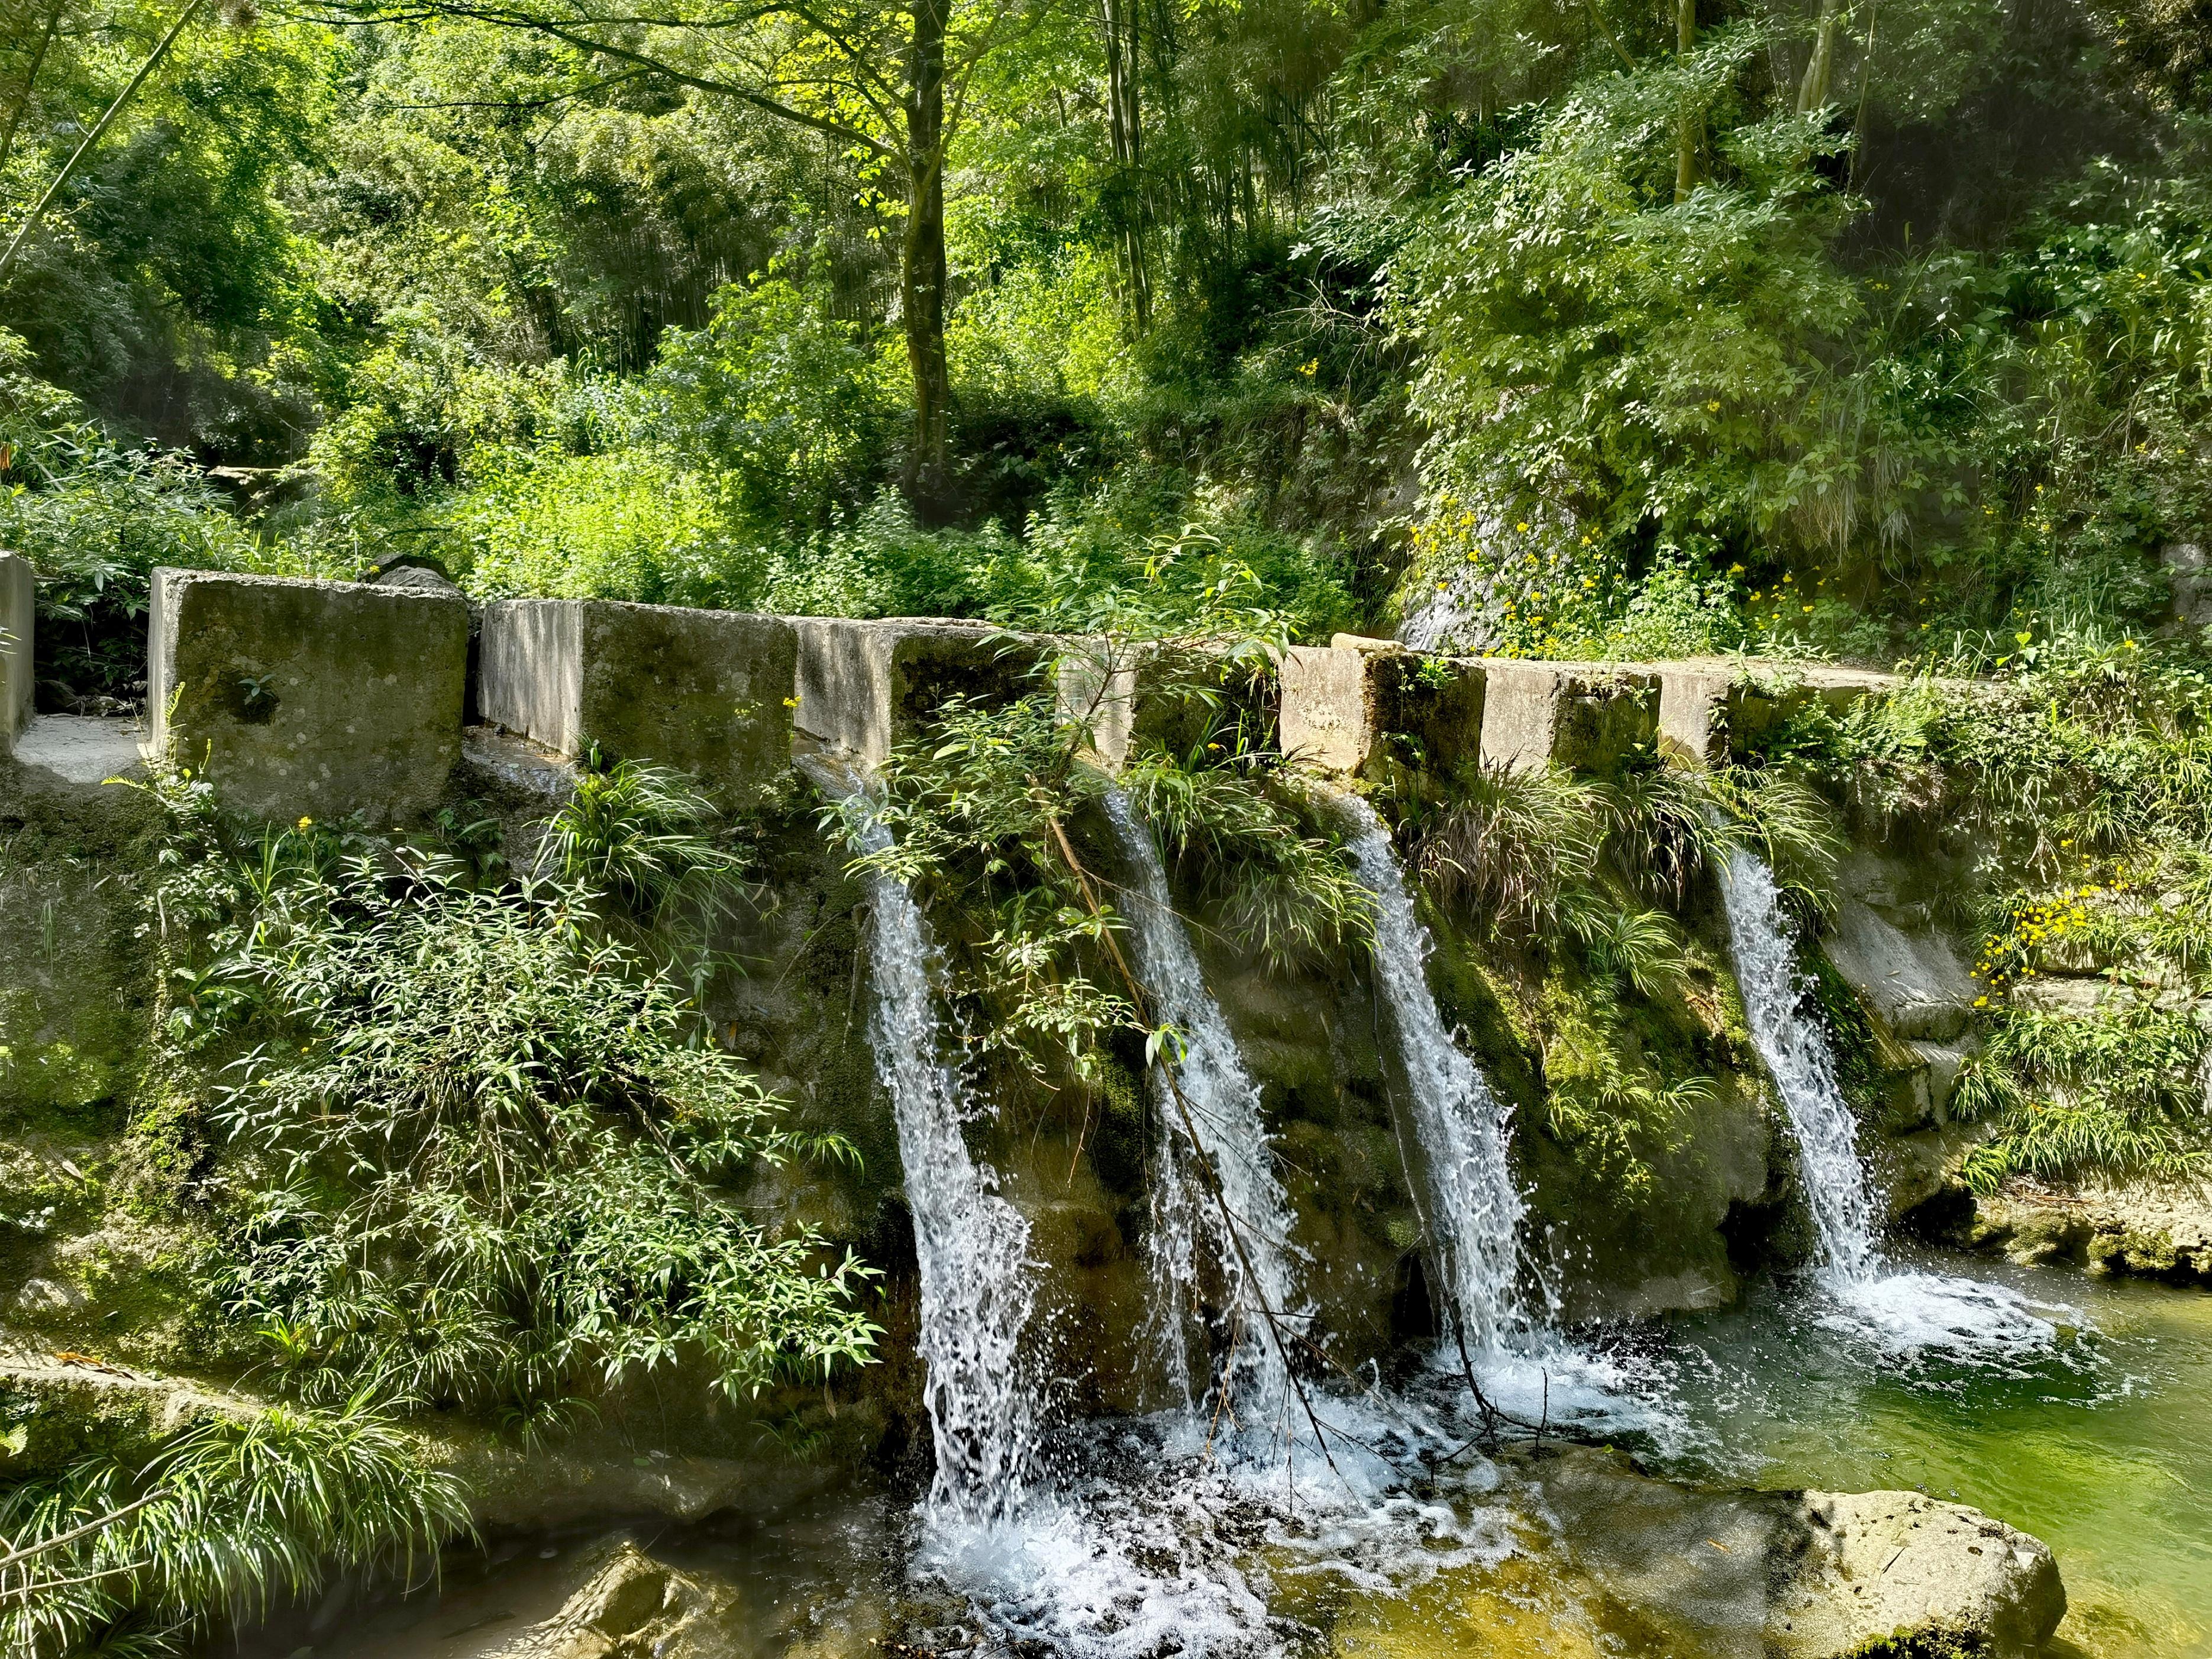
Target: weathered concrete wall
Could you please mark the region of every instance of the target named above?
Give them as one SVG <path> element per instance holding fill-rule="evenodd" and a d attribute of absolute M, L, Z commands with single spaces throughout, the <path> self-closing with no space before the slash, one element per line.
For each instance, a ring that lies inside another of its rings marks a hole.
<path fill-rule="evenodd" d="M 149 714 L 155 748 L 171 747 L 179 763 L 206 772 L 230 805 L 261 816 L 341 818 L 359 811 L 380 824 L 416 820 L 436 805 L 459 756 L 469 644 L 468 606 L 458 595 L 351 584 L 162 569 L 155 571 L 149 619 Z"/>
<path fill-rule="evenodd" d="M 494 604 L 483 614 L 477 697 L 481 717 L 573 758 L 593 743 L 611 757 L 650 760 L 692 772 L 711 792 L 738 802 L 754 799 L 779 784 L 789 769 L 797 696 L 798 630 L 789 620 L 775 617 L 610 602 L 525 600 Z"/>
<path fill-rule="evenodd" d="M 1443 773 L 1478 754 L 1484 725 L 1488 669 L 1474 660 L 1420 654 L 1340 635 L 1330 648 L 1291 647 L 1281 666 L 1280 745 L 1285 754 L 1311 766 L 1352 774 L 1374 773 L 1391 760 Z"/>
<path fill-rule="evenodd" d="M 480 635 L 475 708 L 480 719 L 572 757 L 581 750 L 582 604 L 575 602 L 524 600 L 497 603 L 485 608 Z"/>
<path fill-rule="evenodd" d="M 11 753 L 15 738 L 28 726 L 33 714 L 34 694 L 33 662 L 35 584 L 31 565 L 19 556 L 0 550 L 0 758 Z"/>
<path fill-rule="evenodd" d="M 880 764 L 895 745 L 908 738 L 951 696 L 1008 700 L 1034 688 L 1033 673 L 1047 652 L 1041 642 L 1016 636 L 987 624 L 926 618 L 881 619 L 793 618 L 798 638 L 796 730 L 800 739 L 869 769 Z"/>
<path fill-rule="evenodd" d="M 1510 770 L 1531 769 L 1547 763 L 1600 772 L 1613 769 L 1632 752 L 1656 740 L 1661 675 L 1649 668 L 1602 664 L 1488 660 L 1480 750 L 1484 765 Z"/>
<path fill-rule="evenodd" d="M 1870 693 L 1894 689 L 1905 683 L 1898 675 L 1814 665 L 1758 665 L 1702 664 L 1656 665 L 1661 682 L 1658 727 L 1661 752 L 1671 763 L 1695 767 L 1722 766 L 1754 749 L 1760 739 L 1817 701 L 1837 713 Z"/>

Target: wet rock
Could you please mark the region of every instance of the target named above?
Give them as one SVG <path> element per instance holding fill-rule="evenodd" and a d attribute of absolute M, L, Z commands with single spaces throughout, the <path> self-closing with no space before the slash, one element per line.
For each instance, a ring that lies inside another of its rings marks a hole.
<path fill-rule="evenodd" d="M 2057 1565 L 2046 1545 L 1967 1507 L 1900 1491 L 1843 1494 L 1808 1492 L 1800 1503 L 1808 1544 L 1797 1570 L 1771 1604 L 1767 1633 L 1770 1650 L 1796 1659 L 1885 1654 L 1972 1653 L 1995 1659 L 2027 1659 L 2040 1651 L 2064 1614 L 2067 1601 Z"/>
<path fill-rule="evenodd" d="M 714 1598 L 699 1582 L 659 1562 L 626 1539 L 615 1543 L 588 1581 L 555 1614 L 499 1650 L 498 1659 L 674 1659 L 712 1650 L 702 1629 L 714 1609 Z"/>
<path fill-rule="evenodd" d="M 1910 934 L 1856 897 L 1846 897 L 1839 907 L 1833 928 L 1823 942 L 1829 960 L 1875 1015 L 1900 1038 L 1936 1043 L 1952 1043 L 1966 1028 L 1977 988 L 1947 942 L 1932 933 Z"/>
<path fill-rule="evenodd" d="M 2212 1282 L 2212 1181 L 2090 1182 L 2069 1191 L 2050 1190 L 2022 1182 L 1976 1202 L 1974 1214 L 1958 1241 L 1973 1249 L 2001 1249 L 2011 1261 L 2030 1265 L 2055 1261 L 2074 1261 L 2096 1271 L 2128 1273 L 2190 1281 Z"/>

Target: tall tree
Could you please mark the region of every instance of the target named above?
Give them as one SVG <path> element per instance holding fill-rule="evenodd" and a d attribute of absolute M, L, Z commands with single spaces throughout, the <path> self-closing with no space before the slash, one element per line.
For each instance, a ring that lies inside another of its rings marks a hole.
<path fill-rule="evenodd" d="M 908 496 L 925 521 L 942 516 L 952 505 L 947 454 L 951 395 L 945 340 L 946 271 L 944 177 L 949 149 L 964 121 L 977 69 L 1024 20 L 1036 0 L 680 0 L 642 19 L 630 8 L 595 0 L 340 0 L 325 21 L 403 24 L 442 15 L 532 32 L 603 63 L 663 78 L 672 86 L 726 98 L 842 142 L 867 173 L 896 178 L 903 222 L 900 239 L 900 305 L 912 386 L 915 432 L 904 482 Z"/>

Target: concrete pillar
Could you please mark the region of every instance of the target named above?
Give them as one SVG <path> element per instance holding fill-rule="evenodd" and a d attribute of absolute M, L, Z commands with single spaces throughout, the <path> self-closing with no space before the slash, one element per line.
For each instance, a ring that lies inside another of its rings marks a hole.
<path fill-rule="evenodd" d="M 797 698 L 798 629 L 784 617 L 604 601 L 515 600 L 485 608 L 479 648 L 477 708 L 480 717 L 573 759 L 595 744 L 610 757 L 654 762 L 692 773 L 709 793 L 735 805 L 755 800 L 780 784 L 790 768 Z"/>
<path fill-rule="evenodd" d="M 0 759 L 12 754 L 15 739 L 28 726 L 34 710 L 33 652 L 35 613 L 35 581 L 29 562 L 15 554 L 0 550 Z"/>
<path fill-rule="evenodd" d="M 1389 644 L 1340 635 L 1330 648 L 1292 647 L 1282 665 L 1279 740 L 1284 754 L 1310 766 L 1350 774 L 1374 774 L 1391 762 L 1441 774 L 1480 753 L 1489 679 L 1486 667 L 1472 660 L 1415 653 Z"/>
<path fill-rule="evenodd" d="M 841 756 L 865 769 L 880 766 L 893 747 L 921 731 L 951 697 L 1002 702 L 1044 689 L 1036 672 L 1049 651 L 1049 643 L 980 623 L 926 618 L 866 619 L 791 618 L 798 640 L 796 733 L 800 744 Z"/>
<path fill-rule="evenodd" d="M 1376 748 L 1379 736 L 1367 693 L 1366 654 L 1355 648 L 1293 647 L 1281 665 L 1282 702 L 1279 725 L 1279 742 L 1284 756 L 1304 765 L 1344 773 L 1361 772 Z"/>
<path fill-rule="evenodd" d="M 1485 766 L 1510 770 L 1534 769 L 1548 763 L 1595 773 L 1613 770 L 1636 750 L 1655 742 L 1660 678 L 1647 668 L 1588 663 L 1532 662 L 1486 659 L 1487 683 L 1480 751 Z"/>
<path fill-rule="evenodd" d="M 374 829 L 422 818 L 439 803 L 459 752 L 469 644 L 469 607 L 458 593 L 162 568 L 155 571 L 149 621 L 149 721 L 155 749 L 210 780 L 225 805 L 264 817 L 337 819 L 361 812 Z"/>
<path fill-rule="evenodd" d="M 1695 770 L 1726 764 L 1729 757 L 1728 703 L 1732 678 L 1730 672 L 1662 667 L 1658 713 L 1658 740 L 1661 757 L 1668 764 Z"/>

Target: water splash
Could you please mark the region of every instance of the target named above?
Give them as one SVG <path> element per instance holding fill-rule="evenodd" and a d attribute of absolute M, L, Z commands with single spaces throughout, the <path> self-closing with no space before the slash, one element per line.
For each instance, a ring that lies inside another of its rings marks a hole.
<path fill-rule="evenodd" d="M 1806 1008 L 1806 993 L 1777 884 L 1768 866 L 1746 848 L 1735 847 L 1720 867 L 1721 884 L 1738 979 L 1753 1042 L 1781 1096 L 1797 1140 L 1801 1176 L 1818 1237 L 1817 1280 L 1832 1304 L 1822 1322 L 1897 1351 L 2014 1355 L 2052 1344 L 2057 1328 L 2009 1289 L 1958 1277 L 1889 1267 L 1874 1238 L 1872 1221 L 1883 1201 L 1859 1154 L 1856 1121 L 1841 1090 L 1833 1052 L 1823 1029 Z"/>
<path fill-rule="evenodd" d="M 1470 1346 L 1495 1357 L 1509 1335 L 1525 1329 L 1528 1321 L 1517 1291 L 1519 1230 L 1526 1207 L 1512 1177 L 1509 1156 L 1510 1109 L 1496 1101 L 1477 1066 L 1452 1041 L 1427 984 L 1425 968 L 1432 941 L 1417 916 L 1388 830 L 1362 799 L 1342 798 L 1360 831 L 1348 848 L 1352 867 L 1376 897 L 1375 953 L 1377 978 L 1409 1085 L 1412 1121 L 1428 1167 L 1429 1210 L 1453 1316 Z"/>
<path fill-rule="evenodd" d="M 1166 1125 L 1154 1174 L 1152 1231 L 1153 1304 L 1169 1374 L 1188 1384 L 1189 1360 L 1181 1311 L 1194 1260 L 1217 1261 L 1229 1285 L 1239 1329 L 1228 1390 L 1238 1416 L 1253 1424 L 1284 1421 L 1290 1389 L 1282 1354 L 1269 1332 L 1269 1310 L 1289 1329 L 1303 1319 L 1291 1205 L 1276 1175 L 1258 1089 L 1246 1071 L 1221 1010 L 1208 989 L 1184 924 L 1175 910 L 1154 838 L 1121 790 L 1114 787 L 1104 800 L 1129 874 L 1124 894 L 1136 970 L 1150 999 L 1154 1021 L 1175 1028 L 1184 1050 L 1173 1064 L 1181 1098 L 1160 1101 Z M 1243 1246 L 1240 1253 L 1212 1195 L 1194 1189 L 1185 1127 L 1215 1176 Z"/>
<path fill-rule="evenodd" d="M 950 1059 L 934 991 L 942 967 L 919 904 L 904 884 L 878 873 L 868 881 L 874 936 L 870 1034 L 878 1075 L 893 1103 L 906 1195 L 913 1218 L 921 1283 L 920 1352 L 927 1370 L 926 1402 L 933 1426 L 936 1468 L 926 1510 L 940 1526 L 990 1525 L 1020 1513 L 1029 1501 L 1039 1424 L 1020 1344 L 1036 1299 L 1028 1221 L 998 1192 L 995 1174 L 973 1159 L 963 1128 L 974 1109 L 965 1082 Z M 870 810 L 865 793 L 848 780 L 841 791 L 854 802 L 859 839 L 867 852 L 886 849 L 892 836 Z"/>

